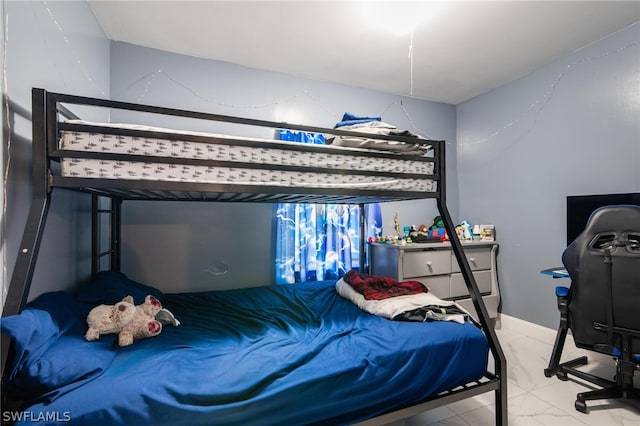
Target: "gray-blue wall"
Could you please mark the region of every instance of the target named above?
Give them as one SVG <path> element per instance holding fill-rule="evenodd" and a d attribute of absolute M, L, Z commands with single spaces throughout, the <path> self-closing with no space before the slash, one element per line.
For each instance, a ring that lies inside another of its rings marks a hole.
<path fill-rule="evenodd" d="M 420 101 L 348 87 L 296 78 L 119 43 L 109 43 L 85 2 L 28 2 L 6 1 L 2 25 L 8 22 L 5 71 L 10 119 L 7 124 L 3 101 L 3 167 L 9 164 L 6 186 L 2 253 L 6 258 L 3 288 L 11 274 L 28 209 L 30 190 L 30 90 L 33 85 L 59 91 L 260 118 L 332 126 L 344 111 L 382 116 L 385 121 L 448 142 L 449 205 L 455 219 L 496 225 L 500 249 L 498 265 L 504 313 L 554 328 L 558 318 L 552 288 L 559 283 L 539 274 L 539 270 L 558 264 L 565 245 L 566 195 L 640 191 L 640 24 L 636 24 L 493 91 L 456 106 Z M 179 204 L 167 203 L 133 203 L 125 209 L 125 270 L 134 277 L 171 290 L 257 285 L 273 272 L 273 243 L 272 206 L 253 204 Z M 88 275 L 88 241 L 81 235 L 88 230 L 87 197 L 56 190 L 30 297 L 48 290 L 68 288 Z M 392 229 L 393 213 L 397 211 L 403 224 L 430 222 L 436 210 L 430 201 L 384 205 L 385 228 Z"/>
<path fill-rule="evenodd" d="M 6 60 L 3 65 L 3 77 L 8 89 L 3 91 L 2 114 L 3 140 L 3 176 L 6 193 L 6 208 L 2 214 L 2 254 L 0 262 L 7 262 L 2 267 L 2 302 L 5 298 L 7 284 L 10 280 L 30 205 L 31 185 L 31 87 L 40 87 L 49 90 L 95 96 L 109 96 L 109 42 L 86 3 L 74 1 L 66 2 L 4 1 L 2 27 L 3 46 L 6 50 Z M 33 281 L 31 298 L 45 291 L 69 288 L 89 276 L 89 238 L 82 234 L 87 232 L 89 197 L 57 189 L 54 194 Z"/>
<path fill-rule="evenodd" d="M 571 195 L 640 192 L 640 22 L 538 70 L 525 77 L 457 106 L 459 195 L 461 211 L 470 221 L 495 224 L 500 247 L 498 266 L 503 313 L 550 327 L 557 327 L 558 318 L 554 293 L 554 286 L 570 282 L 553 280 L 540 274 L 539 270 L 561 265 L 561 254 L 566 245 L 566 196 Z"/>
<path fill-rule="evenodd" d="M 452 215 L 457 215 L 457 183 L 455 155 L 455 106 L 423 101 L 251 69 L 226 63 L 189 57 L 114 41 L 111 51 L 111 79 L 112 97 L 116 99 L 255 118 L 330 127 L 340 120 L 345 111 L 363 115 L 381 115 L 384 121 L 429 137 L 448 140 L 449 194 Z M 274 282 L 274 206 L 267 204 L 193 204 L 158 202 L 125 203 L 123 223 L 124 270 L 133 278 L 156 285 L 163 290 L 174 291 L 224 288 L 270 284 Z M 384 226 L 391 233 L 393 229 L 393 213 L 398 212 L 402 224 L 430 223 L 436 212 L 435 202 L 431 199 L 404 203 L 391 203 L 383 206 Z M 244 134 L 252 136 L 273 138 L 274 134 L 257 131 Z M 147 119 L 145 123 L 167 127 L 174 123 Z M 220 131 L 236 130 L 214 127 L 196 127 L 203 130 Z M 126 121 L 126 117 L 113 113 L 112 121 Z"/>

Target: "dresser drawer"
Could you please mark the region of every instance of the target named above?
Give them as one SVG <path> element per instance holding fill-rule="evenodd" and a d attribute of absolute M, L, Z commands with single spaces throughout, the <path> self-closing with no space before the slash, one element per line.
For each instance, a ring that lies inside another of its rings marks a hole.
<path fill-rule="evenodd" d="M 403 275 L 405 279 L 410 278 L 432 275 L 449 274 L 451 271 L 450 251 L 446 250 L 429 250 L 425 251 L 411 251 L 403 253 L 402 266 Z"/>
<path fill-rule="evenodd" d="M 462 275 L 450 243 L 416 243 L 403 246 L 377 243 L 370 243 L 370 272 L 374 275 L 383 275 L 400 281 L 411 280 L 418 280 L 429 289 L 431 293 L 443 299 L 455 300 L 467 309 L 471 306 L 470 313 L 475 311 Z M 498 243 L 490 242 L 475 242 L 463 243 L 462 247 L 490 316 L 495 319 L 500 297 L 496 271 L 496 255 L 498 251 Z"/>
<path fill-rule="evenodd" d="M 440 298 L 445 299 L 450 297 L 450 279 L 449 275 L 442 275 L 438 276 L 424 277 L 412 278 L 420 282 L 427 287 L 429 291 Z"/>
<path fill-rule="evenodd" d="M 472 271 L 488 269 L 491 269 L 491 248 L 487 247 L 480 248 L 465 248 L 464 251 L 470 267 Z M 460 272 L 460 268 L 454 253 L 451 251 L 451 272 Z"/>
<path fill-rule="evenodd" d="M 468 296 L 469 293 L 463 277 L 461 273 L 455 273 L 451 275 L 450 297 L 454 298 L 464 296 Z M 486 294 L 491 292 L 491 270 L 488 270 L 474 272 L 473 274 L 480 293 Z"/>

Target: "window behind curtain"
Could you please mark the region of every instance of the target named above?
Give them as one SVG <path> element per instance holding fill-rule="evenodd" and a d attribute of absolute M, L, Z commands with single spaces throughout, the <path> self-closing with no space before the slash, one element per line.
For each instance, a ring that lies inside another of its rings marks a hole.
<path fill-rule="evenodd" d="M 359 222 L 360 210 L 359 205 L 341 204 L 296 204 L 286 203 L 277 205 L 276 218 L 276 284 L 289 284 L 299 282 L 337 279 L 353 268 L 359 268 L 360 258 L 360 226 Z M 324 135 L 286 130 L 280 130 L 279 135 L 280 140 L 325 144 Z M 376 204 L 367 205 L 368 234 L 377 235 L 381 234 L 381 219 L 380 206 Z"/>

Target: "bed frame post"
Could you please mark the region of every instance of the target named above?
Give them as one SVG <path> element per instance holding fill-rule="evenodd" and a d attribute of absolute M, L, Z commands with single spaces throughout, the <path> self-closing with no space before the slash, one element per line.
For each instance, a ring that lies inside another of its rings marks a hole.
<path fill-rule="evenodd" d="M 100 258 L 99 254 L 101 229 L 99 217 L 100 203 L 100 199 L 98 195 L 92 193 L 91 200 L 91 275 L 94 280 L 100 268 Z"/>
<path fill-rule="evenodd" d="M 41 89 L 33 89 L 32 94 L 32 199 L 21 243 L 11 279 L 2 313 L 4 317 L 18 314 L 24 307 L 27 300 L 36 263 L 37 255 L 45 226 L 47 214 L 50 203 L 50 193 L 51 189 L 48 176 L 46 135 L 47 129 L 47 103 L 46 92 Z M 4 380 L 11 341 L 9 337 L 3 334 L 1 344 L 1 360 L 2 376 Z M 4 398 L 4 385 L 3 387 L 3 400 Z"/>
<path fill-rule="evenodd" d="M 446 188 L 444 184 L 446 169 L 445 148 L 442 146 L 437 149 L 436 154 L 440 168 L 439 173 L 437 205 L 458 264 L 483 329 L 487 335 L 490 348 L 495 364 L 495 373 L 499 380 L 499 386 L 496 390 L 495 399 L 496 408 L 495 412 L 496 418 L 496 425 L 504 426 L 508 425 L 507 410 L 507 392 L 506 359 L 498 340 L 496 333 L 480 294 L 476 281 L 463 250 L 462 245 L 456 232 L 454 223 L 446 206 Z"/>
<path fill-rule="evenodd" d="M 32 94 L 32 200 L 19 251 L 16 261 L 3 311 L 3 316 L 13 315 L 19 313 L 26 303 L 35 266 L 36 256 L 41 241 L 50 202 L 50 190 L 47 162 L 46 93 L 41 89 L 33 89 Z"/>
<path fill-rule="evenodd" d="M 366 212 L 364 203 L 360 203 L 359 206 L 360 230 L 359 249 L 359 253 L 360 273 L 369 273 L 365 269 L 366 265 L 368 264 L 367 260 L 366 243 L 365 239 L 366 237 Z"/>
<path fill-rule="evenodd" d="M 121 213 L 122 199 L 117 197 L 109 197 L 109 208 L 102 208 L 100 201 L 101 196 L 94 194 L 92 196 L 92 243 L 92 277 L 96 278 L 98 273 L 102 270 L 101 258 L 105 256 L 109 256 L 110 271 L 120 271 L 121 267 Z M 106 251 L 102 251 L 102 246 L 101 242 L 105 228 L 102 225 L 101 216 L 106 214 L 109 216 L 109 247 Z"/>
<path fill-rule="evenodd" d="M 113 198 L 111 199 L 113 214 L 112 212 L 111 225 L 111 246 L 114 252 L 111 258 L 111 270 L 121 272 L 121 226 L 122 198 Z"/>

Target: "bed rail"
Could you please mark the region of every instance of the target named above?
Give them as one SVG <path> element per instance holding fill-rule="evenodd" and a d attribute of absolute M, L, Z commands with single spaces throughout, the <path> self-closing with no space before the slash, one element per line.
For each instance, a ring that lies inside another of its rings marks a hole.
<path fill-rule="evenodd" d="M 44 156 L 48 162 L 59 162 L 65 159 L 125 162 L 135 162 L 146 166 L 150 164 L 172 167 L 176 165 L 240 169 L 247 171 L 254 169 L 276 173 L 308 174 L 307 178 L 319 177 L 318 181 L 304 186 L 276 184 L 269 180 L 255 183 L 235 182 L 184 181 L 99 178 L 69 175 L 64 176 L 50 171 L 50 186 L 72 189 L 125 199 L 152 200 L 265 202 L 363 203 L 439 197 L 438 185 L 441 175 L 436 159 L 443 148 L 444 141 L 425 140 L 401 135 L 375 135 L 359 132 L 236 117 L 62 94 L 46 92 L 47 152 Z M 317 154 L 319 159 L 330 155 L 340 155 L 363 161 L 375 159 L 406 162 L 409 158 L 415 164 L 426 163 L 431 165 L 431 173 L 399 173 L 393 170 L 348 170 L 337 165 L 309 164 L 302 166 L 294 164 L 258 164 L 235 160 L 184 158 L 139 155 L 130 152 L 80 151 L 61 147 L 57 140 L 62 131 L 112 135 L 117 138 L 124 135 L 159 140 L 174 141 L 178 135 L 147 128 L 125 129 L 109 126 L 63 122 L 58 119 L 61 107 L 70 110 L 75 106 L 87 106 L 199 120 L 214 123 L 225 123 L 277 130 L 282 129 L 336 136 L 345 136 L 427 146 L 431 147 L 426 156 L 406 156 L 398 153 L 309 144 L 285 143 L 236 137 L 224 138 L 199 134 L 179 134 L 180 140 L 192 143 L 201 143 L 208 148 L 212 146 L 237 147 L 265 150 L 276 150 L 284 156 L 298 156 L 301 152 Z M 410 188 L 390 189 L 384 183 L 410 177 L 419 180 L 432 180 L 434 189 L 427 193 Z M 378 179 L 381 183 L 373 186 L 367 183 L 326 183 L 319 178 L 340 176 L 349 173 L 360 178 Z"/>

